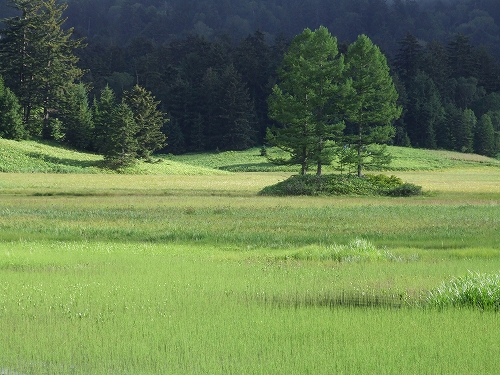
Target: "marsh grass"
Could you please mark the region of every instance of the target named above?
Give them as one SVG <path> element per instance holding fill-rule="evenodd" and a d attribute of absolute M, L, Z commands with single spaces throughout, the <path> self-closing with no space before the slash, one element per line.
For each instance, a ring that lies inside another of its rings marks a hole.
<path fill-rule="evenodd" d="M 442 309 L 448 307 L 471 308 L 478 308 L 484 310 L 489 310 L 498 311 L 500 308 L 500 274 L 486 274 L 469 272 L 466 276 L 462 276 L 454 277 L 448 281 L 444 282 L 438 287 L 430 291 L 425 303 L 426 306 Z"/>
<path fill-rule="evenodd" d="M 411 198 L 335 197 L 258 197 L 259 189 L 289 177 L 289 173 L 228 173 L 205 175 L 30 174 L 3 173 L 0 178 L 0 372 L 22 374 L 177 374 L 196 373 L 219 374 L 235 373 L 256 374 L 411 374 L 496 374 L 500 366 L 498 313 L 471 308 L 420 308 L 427 296 L 445 281 L 468 274 L 497 275 L 500 265 L 500 212 L 500 170 L 496 167 L 461 161 L 452 161 L 469 167 L 431 172 L 397 172 L 400 177 L 435 192 L 431 195 Z"/>
<path fill-rule="evenodd" d="M 19 241 L 0 244 L 0 340 L 2 369 L 19 373 L 125 374 L 246 373 L 304 373 L 327 374 L 343 372 L 361 374 L 382 372 L 389 374 L 438 372 L 443 373 L 494 373 L 500 363 L 497 356 L 498 320 L 497 315 L 453 310 L 436 311 L 405 307 L 405 298 L 418 296 L 451 273 L 460 274 L 472 265 L 462 260 L 440 261 L 419 261 L 402 264 L 387 261 L 343 262 L 268 259 L 263 249 L 260 253 L 197 246 L 103 242 Z M 499 266 L 497 262 L 475 260 L 474 265 L 487 271 Z M 457 320 L 462 328 L 456 331 Z"/>
<path fill-rule="evenodd" d="M 285 255 L 285 259 L 291 258 L 297 260 L 331 260 L 341 262 L 357 262 L 383 260 L 398 260 L 398 257 L 386 250 L 382 250 L 377 248 L 370 242 L 364 239 L 356 238 L 348 243 L 347 245 L 341 245 L 335 244 L 323 247 L 313 246 L 302 248 L 290 254 Z"/>

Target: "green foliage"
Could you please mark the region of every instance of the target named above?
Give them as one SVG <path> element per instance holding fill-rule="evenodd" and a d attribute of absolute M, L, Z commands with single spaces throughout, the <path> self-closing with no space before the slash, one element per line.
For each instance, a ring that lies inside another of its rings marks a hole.
<path fill-rule="evenodd" d="M 91 109 L 89 106 L 86 86 L 81 83 L 79 84 L 71 84 L 66 87 L 62 95 L 60 110 L 58 114 L 58 118 L 62 123 L 62 130 L 64 134 L 64 141 L 69 145 L 80 150 L 90 150 L 92 143 L 92 137 L 94 133 L 94 126 Z"/>
<path fill-rule="evenodd" d="M 374 195 L 404 196 L 421 195 L 421 187 L 416 186 L 408 183 L 404 184 L 401 179 L 394 176 L 389 177 L 381 175 L 373 176 L 359 177 L 351 175 L 324 175 L 320 176 L 304 175 L 297 175 L 271 186 L 265 188 L 259 193 L 262 195 L 274 195 L 278 196 L 297 195 Z"/>
<path fill-rule="evenodd" d="M 477 122 L 476 117 L 474 113 L 471 109 L 465 109 L 462 113 L 462 119 L 456 124 L 455 141 L 456 139 L 455 148 L 457 151 L 470 153 L 473 152 L 474 140 L 474 130 L 476 126 Z"/>
<path fill-rule="evenodd" d="M 370 174 L 368 174 L 364 176 L 364 177 L 373 184 L 379 186 L 381 190 L 382 189 L 385 190 L 389 190 L 397 187 L 403 185 L 403 183 L 402 179 L 393 175 L 389 176 L 381 174 L 376 175 Z"/>
<path fill-rule="evenodd" d="M 395 187 L 386 191 L 385 194 L 389 196 L 400 197 L 402 197 L 417 196 L 422 194 L 422 187 L 414 184 L 409 183 L 405 183 L 403 184 Z"/>
<path fill-rule="evenodd" d="M 164 114 L 157 109 L 159 104 L 151 93 L 143 88 L 137 85 L 132 89 L 124 93 L 122 102 L 129 106 L 133 114 L 134 120 L 137 128 L 135 137 L 138 145 L 137 152 L 138 157 L 150 160 L 153 152 L 164 147 L 166 138 L 162 131 L 162 129 L 167 120 Z"/>
<path fill-rule="evenodd" d="M 106 165 L 113 169 L 119 169 L 130 166 L 134 164 L 139 146 L 136 136 L 138 129 L 137 125 L 134 119 L 134 114 L 131 109 L 127 104 L 122 103 L 116 106 L 112 113 L 112 121 L 108 130 L 108 137 L 104 147 L 104 158 Z"/>
<path fill-rule="evenodd" d="M 113 120 L 113 111 L 116 106 L 116 96 L 112 89 L 108 85 L 105 88 L 101 90 L 99 98 L 94 100 L 93 107 L 94 132 L 93 141 L 95 150 L 100 153 L 104 152 L 106 148 L 106 143 L 108 139 L 109 127 Z"/>
<path fill-rule="evenodd" d="M 9 0 L 10 5 L 22 15 L 4 19 L 5 28 L 0 31 L 5 36 L 0 39 L 0 70 L 9 86 L 16 94 L 23 109 L 23 119 L 26 124 L 31 116 L 31 111 L 38 107 L 43 108 L 43 117 L 46 129 L 45 134 L 50 136 L 49 119 L 49 112 L 59 108 L 58 95 L 61 89 L 82 76 L 82 70 L 76 66 L 78 58 L 73 54 L 73 50 L 82 46 L 82 41 L 72 39 L 73 29 L 63 30 L 62 26 L 66 20 L 62 16 L 68 5 L 64 3 L 60 4 L 54 0 Z"/>
<path fill-rule="evenodd" d="M 3 79 L 0 76 L 0 137 L 10 139 L 20 140 L 27 137 L 27 132 L 22 120 L 22 112 L 17 98 L 13 92 L 9 88 L 5 87 Z"/>
<path fill-rule="evenodd" d="M 391 122 L 401 115 L 402 109 L 396 105 L 398 97 L 393 81 L 389 73 L 389 69 L 386 58 L 377 46 L 365 35 L 360 35 L 356 41 L 349 46 L 346 58 L 346 64 L 348 68 L 345 73 L 348 78 L 352 79 L 352 90 L 346 106 L 346 119 L 354 125 L 353 135 L 347 138 L 352 145 L 356 147 L 357 153 L 357 161 L 358 177 L 361 177 L 368 151 L 366 146 L 376 143 L 382 144 L 388 142 L 394 135 L 394 129 Z"/>
<path fill-rule="evenodd" d="M 495 144 L 495 132 L 491 118 L 488 114 L 484 114 L 479 120 L 475 129 L 474 146 L 474 150 L 479 154 L 488 156 L 495 157 L 499 150 Z"/>
<path fill-rule="evenodd" d="M 407 132 L 411 140 L 412 146 L 433 149 L 437 148 L 436 139 L 436 131 L 443 119 L 445 114 L 440 94 L 433 80 L 425 72 L 420 72 L 413 76 L 407 87 L 408 97 L 404 119 Z"/>
<path fill-rule="evenodd" d="M 333 158 L 333 148 L 344 126 L 340 120 L 343 97 L 346 89 L 342 74 L 344 69 L 344 58 L 338 55 L 337 41 L 324 26 L 315 31 L 306 29 L 294 39 L 288 51 L 285 55 L 281 70 L 278 72 L 282 81 L 273 88 L 273 92 L 269 99 L 269 116 L 280 123 L 284 127 L 270 129 L 267 134 L 267 141 L 290 154 L 290 159 L 276 159 L 271 161 L 284 164 L 301 164 L 301 174 L 305 175 L 310 165 L 317 164 L 317 174 L 321 176 L 322 164 L 330 164 Z"/>
<path fill-rule="evenodd" d="M 383 251 L 379 249 L 371 242 L 363 239 L 356 239 L 345 245 L 336 245 L 328 246 L 323 248 L 319 247 L 306 247 L 290 254 L 285 254 L 285 259 L 306 260 L 315 260 L 326 261 L 330 260 L 340 262 L 365 262 L 372 261 L 395 260 L 397 257 L 389 251 Z"/>
<path fill-rule="evenodd" d="M 455 277 L 448 281 L 442 283 L 442 285 L 430 291 L 425 303 L 426 306 L 440 308 L 452 307 L 467 308 L 478 308 L 484 310 L 500 311 L 500 274 L 485 274 L 469 272 L 468 275 L 461 277 Z"/>

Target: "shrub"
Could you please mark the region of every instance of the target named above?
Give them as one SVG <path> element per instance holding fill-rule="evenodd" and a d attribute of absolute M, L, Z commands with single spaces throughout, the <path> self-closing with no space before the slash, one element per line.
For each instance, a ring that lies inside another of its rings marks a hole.
<path fill-rule="evenodd" d="M 421 186 L 419 186 L 409 183 L 405 183 L 401 185 L 400 185 L 388 190 L 385 194 L 389 196 L 400 197 L 405 197 L 421 195 L 422 193 Z"/>
<path fill-rule="evenodd" d="M 399 178 L 393 175 L 389 176 L 387 176 L 382 174 L 374 175 L 368 174 L 364 176 L 366 179 L 375 185 L 376 185 L 381 189 L 392 189 L 399 186 L 403 184 L 403 181 Z"/>
<path fill-rule="evenodd" d="M 421 193 L 421 188 L 412 184 L 404 184 L 401 179 L 394 176 L 376 175 L 368 175 L 362 178 L 352 175 L 324 175 L 320 176 L 312 175 L 295 175 L 275 185 L 269 186 L 263 189 L 260 193 L 262 195 L 286 196 L 291 195 L 308 195 L 312 196 L 319 195 L 375 195 L 406 196 L 417 195 Z"/>

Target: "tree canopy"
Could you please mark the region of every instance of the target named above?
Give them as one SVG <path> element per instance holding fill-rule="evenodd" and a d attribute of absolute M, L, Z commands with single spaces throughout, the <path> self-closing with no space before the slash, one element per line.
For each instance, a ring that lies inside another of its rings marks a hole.
<path fill-rule="evenodd" d="M 293 37 L 307 28 L 314 30 L 323 25 L 335 36 L 340 54 L 346 55 L 349 46 L 361 35 L 367 35 L 386 57 L 403 112 L 394 124 L 396 136 L 384 143 L 406 146 L 448 149 L 462 151 L 487 152 L 476 139 L 484 138 L 482 116 L 488 113 L 493 127 L 493 156 L 500 151 L 499 95 L 500 91 L 500 11 L 496 0 L 425 1 L 341 0 L 333 2 L 326 0 L 267 0 L 222 2 L 218 1 L 154 0 L 11 0 L 0 4 L 0 18 L 4 17 L 0 41 L 0 72 L 8 88 L 21 104 L 23 123 L 17 136 L 42 136 L 94 151 L 102 150 L 99 113 L 92 107 L 92 122 L 83 113 L 107 85 L 115 94 L 117 102 L 137 84 L 152 94 L 161 113 L 168 113 L 168 121 L 160 130 L 170 140 L 160 151 L 170 153 L 223 150 L 238 150 L 264 144 L 267 129 L 278 124 L 270 116 L 268 97 L 281 79 L 277 72 Z M 322 158 L 308 161 L 319 167 L 331 157 L 331 142 L 319 143 L 325 146 Z M 353 162 L 353 140 L 339 151 L 344 162 Z M 80 116 L 71 116 L 70 96 L 79 102 Z M 345 121 L 347 134 L 355 135 L 355 127 L 352 121 Z M 372 155 L 380 154 L 379 162 L 384 160 L 383 151 L 364 148 Z M 75 87 L 84 84 L 88 102 Z M 374 160 L 363 160 L 365 168 Z M 5 132 L 3 137 L 14 137 L 13 133 Z M 472 118 L 467 110 L 473 110 L 476 121 Z"/>
<path fill-rule="evenodd" d="M 323 26 L 315 31 L 306 29 L 294 39 L 286 54 L 279 74 L 281 81 L 273 88 L 273 92 L 269 99 L 270 117 L 282 124 L 282 128 L 275 128 L 268 131 L 267 139 L 269 143 L 289 152 L 291 156 L 289 160 L 280 160 L 279 162 L 301 165 L 301 174 L 305 174 L 311 164 L 317 164 L 317 174 L 321 175 L 321 164 L 329 164 L 333 158 L 333 149 L 344 126 L 341 117 L 341 111 L 344 104 L 347 83 L 344 78 L 344 57 L 338 55 L 337 41 Z"/>
<path fill-rule="evenodd" d="M 66 20 L 62 16 L 67 7 L 66 3 L 60 4 L 53 0 L 8 0 L 12 7 L 20 12 L 20 15 L 4 19 L 5 28 L 0 31 L 4 36 L 0 41 L 0 72 L 3 76 L 7 84 L 17 96 L 23 109 L 23 120 L 27 124 L 33 121 L 33 111 L 38 108 L 42 109 L 43 126 L 44 134 L 50 137 L 51 131 L 49 127 L 49 113 L 58 108 L 58 93 L 66 86 L 82 76 L 82 70 L 76 66 L 78 59 L 73 53 L 75 49 L 81 46 L 81 40 L 72 38 L 73 29 L 63 30 L 62 26 Z M 32 133 L 43 130 L 41 125 L 30 129 Z"/>

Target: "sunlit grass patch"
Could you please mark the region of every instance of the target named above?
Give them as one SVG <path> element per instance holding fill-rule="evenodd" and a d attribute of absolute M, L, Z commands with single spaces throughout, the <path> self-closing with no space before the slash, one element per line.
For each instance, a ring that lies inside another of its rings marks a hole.
<path fill-rule="evenodd" d="M 373 243 L 365 239 L 357 238 L 345 245 L 339 244 L 334 244 L 327 246 L 309 246 L 287 253 L 278 255 L 280 259 L 285 259 L 306 260 L 348 262 L 390 261 L 417 260 L 419 256 L 415 255 L 404 257 L 397 255 L 386 249 L 377 248 Z"/>
<path fill-rule="evenodd" d="M 485 310 L 491 310 L 498 311 L 500 308 L 500 274 L 486 274 L 469 272 L 468 276 L 454 277 L 448 281 L 444 282 L 438 287 L 430 291 L 425 303 L 425 306 L 441 308 L 449 307 L 470 308 L 479 308 Z"/>

